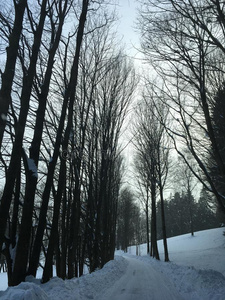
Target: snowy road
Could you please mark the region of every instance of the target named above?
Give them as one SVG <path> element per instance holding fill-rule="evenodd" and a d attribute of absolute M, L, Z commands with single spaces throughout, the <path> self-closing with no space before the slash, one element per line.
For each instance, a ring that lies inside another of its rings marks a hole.
<path fill-rule="evenodd" d="M 151 266 L 135 258 L 125 257 L 128 261 L 128 266 L 125 274 L 110 288 L 100 297 L 95 298 L 95 300 L 147 300 L 181 300 L 183 299 L 176 290 L 171 284 L 168 278 L 165 277 L 162 273 L 157 271 Z"/>
<path fill-rule="evenodd" d="M 55 277 L 45 284 L 41 284 L 38 279 L 31 278 L 15 287 L 9 287 L 6 291 L 7 273 L 0 273 L 0 300 L 7 300 L 94 300 L 149 300 L 220 300 L 225 300 L 225 258 L 224 251 L 225 249 L 224 228 L 220 228 L 197 232 L 193 238 L 188 234 L 168 239 L 168 243 L 170 252 L 170 263 L 155 260 L 146 255 L 146 245 L 141 245 L 140 250 L 142 256 L 135 256 L 136 250 L 136 245 L 129 249 L 129 255 L 119 250 L 113 261 L 109 261 L 103 268 L 92 273 L 80 277 L 69 280 L 65 280 Z M 163 243 L 159 240 L 159 250 L 163 258 Z"/>

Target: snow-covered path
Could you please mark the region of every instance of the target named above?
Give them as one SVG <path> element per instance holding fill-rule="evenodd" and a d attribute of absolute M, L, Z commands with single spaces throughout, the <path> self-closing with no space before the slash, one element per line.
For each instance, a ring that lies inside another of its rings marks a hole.
<path fill-rule="evenodd" d="M 138 259 L 124 256 L 128 262 L 128 265 L 125 273 L 118 281 L 99 298 L 99 295 L 95 300 L 138 300 L 146 300 L 150 299 L 155 300 L 155 299 L 160 300 L 179 300 L 183 299 L 171 284 L 168 278 L 164 277 L 164 276 L 160 271 L 156 271 L 150 264 L 146 264 Z"/>
<path fill-rule="evenodd" d="M 225 239 L 223 233 L 225 228 L 219 228 L 195 233 L 195 237 L 191 237 L 190 234 L 168 239 L 169 250 L 170 254 L 170 263 L 163 262 L 163 254 L 162 241 L 158 242 L 162 261 L 158 261 L 146 255 L 146 245 L 140 245 L 140 251 L 141 256 L 135 256 L 136 250 L 136 246 L 130 247 L 127 254 L 120 250 L 116 252 L 115 260 L 109 262 L 101 269 L 86 275 L 68 280 L 63 280 L 57 277 L 42 285 L 39 279 L 28 277 L 26 282 L 24 282 L 15 287 L 9 287 L 6 291 L 6 273 L 0 273 L 0 299 L 5 300 L 103 300 L 168 300 L 172 299 L 177 300 L 225 300 Z"/>

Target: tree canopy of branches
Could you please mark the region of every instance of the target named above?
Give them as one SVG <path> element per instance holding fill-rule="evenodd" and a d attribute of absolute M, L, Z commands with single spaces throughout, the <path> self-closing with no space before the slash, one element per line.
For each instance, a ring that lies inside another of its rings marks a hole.
<path fill-rule="evenodd" d="M 225 212 L 225 203 L 223 191 L 217 183 L 218 177 L 225 181 L 225 162 L 222 152 L 222 148 L 218 140 L 213 117 L 213 109 L 217 94 L 224 84 L 224 60 L 225 50 L 223 41 L 225 20 L 224 8 L 224 2 L 219 0 L 188 1 L 166 0 L 161 1 L 147 0 L 140 12 L 139 27 L 143 37 L 142 42 L 142 50 L 146 58 L 154 68 L 158 77 L 157 85 L 152 82 L 151 86 L 156 98 L 163 102 L 169 109 L 169 117 L 172 121 L 172 126 L 164 126 L 174 143 L 175 148 L 195 175 L 202 183 L 206 189 L 214 194 L 221 211 Z M 189 163 L 188 155 L 193 157 L 196 163 L 193 169 Z M 209 169 L 212 163 L 218 176 L 213 176 Z"/>
<path fill-rule="evenodd" d="M 151 255 L 159 260 L 159 256 L 157 244 L 157 231 L 156 208 L 157 191 L 159 191 L 161 203 L 162 221 L 162 225 L 165 254 L 165 261 L 169 261 L 166 237 L 163 190 L 168 170 L 168 151 L 166 147 L 166 142 L 164 132 L 164 128 L 160 121 L 161 117 L 165 123 L 166 121 L 166 111 L 162 105 L 156 106 L 151 94 L 145 92 L 142 102 L 138 103 L 138 108 L 136 112 L 136 119 L 134 131 L 136 154 L 135 168 L 136 168 L 139 187 L 142 192 L 142 196 L 145 200 L 146 226 L 148 227 L 148 216 L 149 194 L 151 199 Z M 147 243 L 148 241 L 148 228 L 147 229 Z M 147 251 L 149 251 L 148 247 Z"/>
<path fill-rule="evenodd" d="M 35 2 L 21 0 L 8 2 L 0 14 L 1 46 L 5 60 L 0 89 L 0 126 L 1 166 L 0 175 L 3 180 L 4 187 L 0 203 L 0 251 L 6 258 L 9 285 L 18 285 L 28 275 L 35 275 L 40 264 L 43 268 L 43 283 L 52 277 L 52 264 L 55 260 L 57 275 L 62 278 L 70 278 L 83 275 L 84 263 L 88 265 L 90 271 L 103 266 L 106 262 L 114 257 L 117 209 L 119 192 L 122 174 L 122 161 L 118 141 L 124 119 L 136 85 L 136 80 L 133 67 L 116 44 L 112 30 L 115 19 L 113 14 L 107 12 L 107 3 L 103 1 L 44 0 Z"/>

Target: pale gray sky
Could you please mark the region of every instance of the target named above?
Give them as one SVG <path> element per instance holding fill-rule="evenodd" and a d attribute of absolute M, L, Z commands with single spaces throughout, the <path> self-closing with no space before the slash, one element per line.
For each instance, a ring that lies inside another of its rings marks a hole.
<path fill-rule="evenodd" d="M 137 8 L 139 4 L 138 4 L 136 0 L 119 0 L 118 11 L 120 20 L 119 21 L 118 30 L 121 35 L 123 35 L 123 40 L 126 45 L 128 55 L 134 56 L 136 57 L 138 51 L 134 49 L 139 47 L 139 36 L 135 29 L 135 24 L 137 16 Z"/>

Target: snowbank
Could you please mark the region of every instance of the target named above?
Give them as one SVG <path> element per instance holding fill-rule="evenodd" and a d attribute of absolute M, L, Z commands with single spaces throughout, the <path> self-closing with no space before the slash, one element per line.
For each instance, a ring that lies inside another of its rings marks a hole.
<path fill-rule="evenodd" d="M 0 299 L 5 300 L 46 300 L 50 299 L 48 297 L 41 287 L 34 283 L 22 283 L 17 286 L 13 288 L 8 288 L 7 291 L 1 294 L 1 291 L 0 294 Z"/>
<path fill-rule="evenodd" d="M 138 259 L 148 264 L 156 270 L 162 273 L 173 285 L 184 300 L 225 300 L 225 277 L 220 273 L 216 271 L 212 270 L 198 270 L 193 267 L 189 267 L 179 266 L 171 262 L 167 263 L 158 261 L 147 256 L 138 257 Z"/>
<path fill-rule="evenodd" d="M 3 300 L 58 300 L 62 299 L 63 300 L 67 299 L 72 300 L 84 300 L 98 298 L 98 295 L 102 294 L 103 292 L 113 284 L 123 275 L 126 270 L 127 265 L 127 261 L 122 257 L 116 257 L 114 261 L 108 262 L 102 269 L 90 274 L 85 275 L 79 278 L 68 280 L 63 281 L 62 279 L 55 277 L 45 284 L 40 284 L 40 281 L 36 279 L 32 279 L 31 277 L 27 278 L 28 282 L 22 283 L 15 287 L 11 287 L 4 291 L 0 292 L 0 299 Z"/>
<path fill-rule="evenodd" d="M 133 261 L 138 260 L 142 261 L 140 265 L 133 263 L 133 268 L 139 268 L 137 271 L 143 273 L 141 265 L 148 266 L 156 276 L 154 275 L 151 283 L 158 291 L 162 285 L 172 290 L 177 291 L 177 295 L 182 295 L 175 300 L 225 300 L 225 237 L 223 236 L 224 228 L 218 228 L 195 233 L 194 237 L 188 234 L 168 239 L 168 243 L 170 262 L 168 263 L 163 262 L 163 241 L 158 241 L 160 256 L 162 261 L 157 261 L 146 255 L 146 245 L 140 245 L 141 256 L 135 256 L 136 252 L 136 246 L 130 247 L 127 254 L 117 250 L 115 260 L 107 263 L 104 268 L 93 273 L 85 275 L 77 279 L 65 280 L 56 277 L 45 284 L 40 284 L 40 280 L 29 277 L 26 282 L 14 287 L 9 288 L 5 291 L 0 291 L 0 300 L 7 300 L 65 300 L 83 300 L 94 299 L 99 300 L 110 291 L 116 291 L 116 286 L 121 287 L 121 283 L 129 281 L 129 272 L 125 272 L 131 268 L 131 256 Z M 138 284 L 139 290 L 151 289 L 148 274 L 146 283 Z M 6 274 L 0 274 L 0 288 L 4 288 L 6 281 Z M 117 294 L 124 293 L 119 299 L 130 299 L 125 294 L 125 288 L 120 289 Z M 137 300 L 145 300 L 149 299 L 156 300 L 151 298 L 151 293 L 149 297 Z M 134 280 L 134 276 L 136 269 L 131 274 L 132 280 Z M 162 293 L 161 299 L 165 299 Z M 134 294 L 132 299 L 136 299 Z M 113 296 L 109 299 L 114 299 Z"/>

